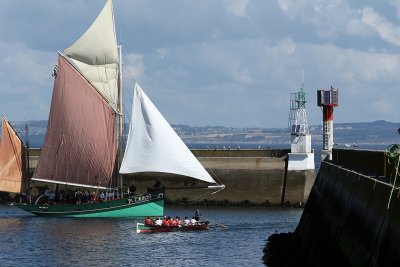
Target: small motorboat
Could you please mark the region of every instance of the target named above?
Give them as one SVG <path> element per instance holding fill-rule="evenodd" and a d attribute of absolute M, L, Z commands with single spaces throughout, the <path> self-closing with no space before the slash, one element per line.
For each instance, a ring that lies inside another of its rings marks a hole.
<path fill-rule="evenodd" d="M 137 233 L 150 233 L 167 232 L 188 231 L 195 231 L 208 230 L 209 221 L 204 221 L 206 222 L 197 222 L 196 224 L 192 225 L 182 226 L 184 225 L 172 226 L 166 226 L 152 225 L 148 225 L 141 223 L 137 223 L 137 230 L 136 228 Z"/>

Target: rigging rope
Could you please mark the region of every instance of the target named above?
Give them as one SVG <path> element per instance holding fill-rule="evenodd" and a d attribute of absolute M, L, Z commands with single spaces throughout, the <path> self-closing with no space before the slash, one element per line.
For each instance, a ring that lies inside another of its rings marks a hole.
<path fill-rule="evenodd" d="M 217 181 L 218 183 L 222 185 L 223 184 L 216 174 L 215 174 L 211 168 L 209 168 L 209 170 L 213 176 Z M 197 150 L 194 147 L 190 149 L 193 151 L 194 151 L 195 155 L 196 153 L 197 158 L 201 156 L 200 155 Z M 207 166 L 205 165 L 208 165 L 204 163 L 204 167 L 206 168 Z M 217 192 L 219 191 L 221 190 L 217 190 Z"/>
<path fill-rule="evenodd" d="M 190 199 L 185 202 L 182 202 L 179 204 L 184 205 L 189 205 L 195 203 L 197 203 L 203 200 L 205 196 L 210 195 L 211 195 L 214 193 L 210 191 L 205 191 L 207 192 L 203 194 L 190 200 Z"/>
<path fill-rule="evenodd" d="M 386 150 L 386 154 L 388 158 L 388 163 L 390 164 L 394 164 L 395 166 L 395 168 L 392 174 L 391 173 L 391 178 L 393 177 L 391 193 L 388 201 L 387 209 L 389 209 L 389 206 L 391 201 L 392 195 L 394 190 L 397 189 L 396 186 L 397 178 L 399 173 L 400 155 L 400 145 L 398 144 L 391 144 Z"/>
<path fill-rule="evenodd" d="M 375 254 L 370 256 L 370 261 L 372 256 L 374 258 L 371 266 L 375 266 L 378 259 L 382 238 L 382 237 L 384 226 L 387 222 L 388 224 L 389 210 L 391 200 L 394 190 L 399 188 L 400 187 L 396 187 L 397 178 L 399 173 L 400 155 L 400 144 L 393 144 L 389 146 L 388 146 L 386 150 L 386 155 L 388 158 L 388 163 L 390 164 L 394 164 L 395 168 L 391 174 L 390 177 L 391 179 L 393 176 L 392 187 L 389 198 L 384 217 L 380 226 L 379 230 L 379 234 L 377 238 L 377 243 L 376 252 Z"/>

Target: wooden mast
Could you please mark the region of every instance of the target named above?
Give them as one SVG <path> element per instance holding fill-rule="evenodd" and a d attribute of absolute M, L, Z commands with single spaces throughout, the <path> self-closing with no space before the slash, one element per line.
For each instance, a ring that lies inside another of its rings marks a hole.
<path fill-rule="evenodd" d="M 30 151 L 29 136 L 28 123 L 26 123 L 25 127 L 26 141 L 25 139 L 26 145 L 26 153 L 25 157 L 24 157 L 26 161 L 25 168 L 25 173 L 24 178 L 26 183 L 25 184 L 25 191 L 27 198 L 27 202 L 29 199 L 29 204 L 30 202 L 30 160 Z"/>
<path fill-rule="evenodd" d="M 118 157 L 117 164 L 117 177 L 119 177 L 119 185 L 121 197 L 123 196 L 123 178 L 121 174 L 119 174 L 119 169 L 122 161 L 123 153 L 123 103 L 122 98 L 123 100 L 122 93 L 122 44 L 119 44 L 118 49 L 119 47 L 119 65 L 118 86 L 118 125 L 117 140 L 118 144 L 117 159 Z"/>

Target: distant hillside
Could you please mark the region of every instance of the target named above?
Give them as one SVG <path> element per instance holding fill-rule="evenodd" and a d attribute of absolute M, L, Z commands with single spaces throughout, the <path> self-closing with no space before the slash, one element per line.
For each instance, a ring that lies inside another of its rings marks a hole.
<path fill-rule="evenodd" d="M 195 127 L 184 125 L 172 125 L 176 131 L 187 144 L 207 145 L 218 144 L 227 144 L 238 145 L 243 144 L 266 145 L 279 145 L 290 144 L 290 134 L 286 128 L 237 128 L 218 126 L 207 126 Z M 385 144 L 400 143 L 400 136 L 396 130 L 400 127 L 400 123 L 394 123 L 382 120 L 381 121 L 354 123 L 340 123 L 334 124 L 334 142 L 340 145 L 356 143 L 360 145 L 365 144 Z M 31 147 L 41 147 L 43 143 L 47 125 L 47 121 L 28 121 L 29 135 L 29 139 Z M 322 125 L 314 125 L 309 127 L 313 139 L 313 143 L 317 145 L 322 143 Z M 18 122 L 10 122 L 16 130 L 20 137 L 25 141 L 25 122 Z"/>
<path fill-rule="evenodd" d="M 400 143 L 400 135 L 398 134 L 398 130 L 400 127 L 400 123 L 395 123 L 389 122 L 382 120 L 371 122 L 349 123 L 340 123 L 334 124 L 334 143 L 339 144 L 349 143 L 351 144 L 355 143 L 360 144 L 385 144 Z M 310 127 L 312 136 L 316 142 L 322 142 L 322 126 L 321 125 Z"/>

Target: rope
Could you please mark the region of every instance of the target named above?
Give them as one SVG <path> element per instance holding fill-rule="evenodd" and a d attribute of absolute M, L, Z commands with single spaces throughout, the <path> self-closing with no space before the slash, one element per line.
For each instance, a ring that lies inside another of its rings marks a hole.
<path fill-rule="evenodd" d="M 378 258 L 384 226 L 387 222 L 391 200 L 393 193 L 395 189 L 399 189 L 396 186 L 397 178 L 399 173 L 400 155 L 400 145 L 398 144 L 393 144 L 389 146 L 388 146 L 386 150 L 386 155 L 388 158 L 388 163 L 391 164 L 395 164 L 395 168 L 391 176 L 392 178 L 394 175 L 392 187 L 388 201 L 388 202 L 384 217 L 381 224 L 379 228 L 379 234 L 377 238 L 376 252 L 375 255 L 370 255 L 370 261 L 372 256 L 373 257 L 374 257 L 372 264 L 372 266 L 376 266 L 376 262 Z"/>
<path fill-rule="evenodd" d="M 388 156 L 388 163 L 391 164 L 395 164 L 395 168 L 394 173 L 391 174 L 391 177 L 394 176 L 393 181 L 392 187 L 389 199 L 388 202 L 387 209 L 388 211 L 389 207 L 393 193 L 394 190 L 397 189 L 396 186 L 397 178 L 399 173 L 400 155 L 400 145 L 398 144 L 393 144 L 388 147 L 386 151 L 386 155 Z"/>
<path fill-rule="evenodd" d="M 0 199 L 0 202 L 9 206 L 14 206 L 12 204 L 4 201 Z"/>
<path fill-rule="evenodd" d="M 213 194 L 213 192 L 209 191 L 207 191 L 207 192 L 202 195 L 201 195 L 198 197 L 191 199 L 193 200 L 188 200 L 187 203 L 182 203 L 182 202 L 179 204 L 184 205 L 188 205 L 192 203 L 197 203 L 206 196 L 209 195 Z"/>
<path fill-rule="evenodd" d="M 219 223 L 203 216 L 201 216 L 202 218 L 210 222 L 219 226 L 223 228 L 228 228 L 226 225 Z"/>
<path fill-rule="evenodd" d="M 223 184 L 216 174 L 213 172 L 211 168 L 209 168 L 209 170 L 213 176 L 214 178 L 215 176 L 215 178 L 219 184 Z M 200 155 L 195 148 L 192 148 L 192 149 L 195 153 L 197 156 L 198 157 L 200 157 Z M 215 192 L 215 193 L 221 190 L 222 189 L 220 189 Z"/>

